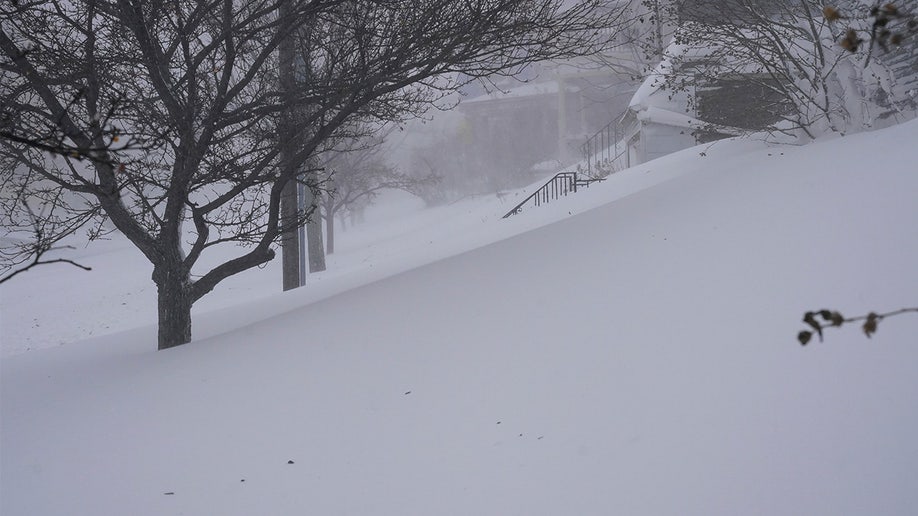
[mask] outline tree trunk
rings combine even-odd
[[[309,273],[320,272],[326,270],[325,253],[323,243],[321,218],[317,214],[307,223],[307,241],[308,251]]]
[[[285,291],[301,287],[301,281],[299,267],[299,234],[295,224],[298,219],[297,192],[297,184],[292,181],[286,185],[282,194],[281,205],[281,226],[289,228],[281,234],[282,262],[282,270],[283,290]]]
[[[174,268],[172,271],[155,277],[158,290],[158,349],[162,350],[188,343],[191,339],[191,311],[192,303],[187,287],[187,278],[183,278]]]
[[[315,171],[306,174],[305,203],[306,209],[311,215],[307,223],[306,231],[308,260],[308,273],[319,272],[326,270],[325,256],[325,252],[323,244],[321,215],[319,212],[319,204],[321,200],[318,188],[313,185],[318,185],[318,178]]]
[[[334,215],[332,210],[326,209],[325,219],[326,223],[326,254],[330,255],[334,253]],[[329,202],[325,204],[328,206]]]
[[[326,240],[325,245],[326,255],[334,254],[334,220],[336,212],[336,202],[335,197],[337,193],[336,188],[336,184],[334,174],[330,174],[326,182],[326,190],[322,198],[324,220],[326,221]]]

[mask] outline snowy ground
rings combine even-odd
[[[1,288],[0,511],[4,516],[46,515],[541,514],[913,514],[918,500],[918,352],[914,337],[918,320],[905,316],[884,321],[871,341],[853,327],[827,333],[827,341],[802,348],[794,341],[802,311],[826,306],[852,314],[918,305],[918,174],[918,123],[905,126],[798,147],[768,147],[744,140],[688,150],[615,175],[583,193],[506,220],[499,218],[517,199],[482,198],[429,211],[403,198],[366,227],[341,235],[341,254],[307,288],[280,295],[276,265],[239,277],[202,302],[195,315],[194,344],[156,353],[152,285],[140,257],[118,241],[88,248],[83,256],[95,271],[46,267]]]

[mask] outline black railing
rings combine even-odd
[[[540,205],[567,195],[571,193],[576,193],[579,187],[589,186],[592,182],[601,181],[601,178],[595,178],[579,179],[577,172],[561,172],[554,176],[550,180],[502,217],[507,218],[513,215],[520,213],[525,205],[532,201],[535,207]]]
[[[581,147],[581,151],[586,162],[586,175],[591,178],[604,177],[623,167],[616,161],[628,150],[623,138],[624,134],[622,126],[623,116],[619,116],[588,139]]]
[[[507,218],[521,212],[526,204],[532,201],[535,207],[571,193],[576,193],[579,187],[588,186],[593,182],[602,181],[607,176],[622,167],[618,161],[627,151],[627,145],[623,140],[624,136],[623,125],[624,114],[617,117],[588,139],[580,148],[586,162],[586,171],[579,164],[576,172],[561,172],[555,176],[502,217]]]

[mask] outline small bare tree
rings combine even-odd
[[[402,173],[392,166],[386,163],[383,157],[385,135],[374,135],[371,128],[365,127],[361,132],[365,136],[345,139],[337,146],[321,154],[325,180],[321,204],[322,217],[325,223],[325,248],[328,255],[335,252],[335,219],[337,215],[343,221],[347,212],[362,212],[382,190],[392,189],[412,191],[422,184],[434,184],[438,180],[435,176],[415,177]]]

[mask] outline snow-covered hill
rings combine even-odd
[[[270,295],[258,287],[268,276],[255,276],[223,289],[196,315],[194,344],[156,353],[150,320],[139,318],[114,333],[45,350],[46,342],[19,343],[28,330],[7,331],[9,309],[24,310],[42,326],[62,328],[71,316],[28,299],[25,285],[2,293],[4,318],[0,436],[0,512],[4,515],[234,515],[367,514],[393,515],[780,514],[912,514],[918,502],[918,355],[916,318],[889,318],[870,341],[852,327],[828,332],[827,341],[802,348],[795,341],[803,311],[826,307],[853,314],[918,305],[918,173],[918,123],[799,147],[769,147],[745,140],[688,150],[618,174],[580,194],[503,221],[507,205],[488,198],[440,212],[413,211],[410,231],[393,222],[386,235],[341,252],[339,267],[299,292]],[[47,270],[29,282],[59,273],[75,292],[103,270]],[[149,278],[137,261],[111,259],[112,274]],[[126,298],[114,292],[110,303],[93,307],[99,320]]]

